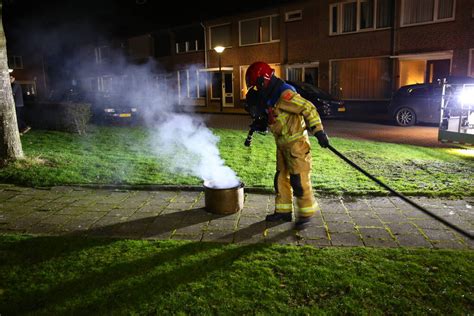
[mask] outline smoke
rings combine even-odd
[[[218,147],[219,139],[206,125],[203,119],[193,111],[194,105],[182,106],[183,94],[189,93],[190,89],[196,88],[196,93],[200,86],[200,75],[190,76],[189,73],[198,73],[199,65],[187,66],[188,75],[183,77],[187,84],[178,84],[177,75],[167,72],[152,59],[140,65],[132,64],[120,53],[114,51],[108,53],[109,62],[101,67],[108,75],[107,88],[121,103],[137,108],[150,134],[149,140],[152,151],[161,162],[162,166],[169,172],[187,176],[194,176],[200,178],[208,187],[219,188],[228,188],[237,187],[241,182],[234,171],[226,165],[220,154]],[[83,78],[90,78],[91,70],[79,61],[73,63],[79,67],[75,72]],[[187,101],[196,99],[190,98],[187,94]],[[105,81],[101,81],[104,86]]]
[[[167,161],[169,170],[180,174],[197,176],[205,182],[206,186],[217,188],[229,188],[238,186],[240,182],[235,173],[232,169],[225,165],[225,162],[221,159],[217,144],[220,139],[208,129],[200,118],[191,116],[187,114],[171,113],[165,117],[161,123],[156,126],[156,131],[152,140],[156,154]]]

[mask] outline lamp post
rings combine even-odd
[[[220,111],[223,112],[223,82],[222,78],[221,59],[221,55],[222,53],[225,49],[225,47],[221,46],[215,46],[214,49],[218,55],[219,76],[220,90],[221,88],[220,95]]]

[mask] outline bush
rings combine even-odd
[[[26,116],[29,123],[33,128],[72,132],[71,133],[85,134],[87,125],[89,123],[91,116],[91,105],[87,103],[51,103],[41,102],[26,107]]]

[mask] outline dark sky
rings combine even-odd
[[[167,8],[163,7],[164,0],[4,0],[4,23],[7,35],[19,36],[20,30],[23,36],[31,31],[46,31],[65,28],[69,33],[80,32],[87,30],[91,33],[109,34],[135,34],[173,25],[186,24],[224,15],[228,15],[243,11],[250,11],[280,3],[285,0],[264,0],[254,1],[242,0],[233,2],[225,1],[217,5],[215,1],[167,1]]]

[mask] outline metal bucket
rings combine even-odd
[[[244,184],[242,183],[235,187],[222,189],[214,188],[208,183],[204,182],[205,194],[205,207],[209,212],[217,214],[232,214],[242,210],[244,203]]]

